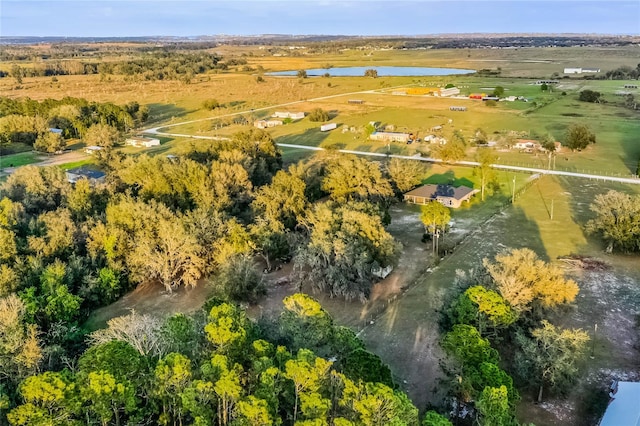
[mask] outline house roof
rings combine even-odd
[[[617,391],[612,394],[612,399],[609,404],[601,421],[600,426],[640,426],[640,382],[617,382]]]
[[[72,169],[68,170],[67,169],[67,173],[85,177],[89,179],[99,179],[105,177],[106,175],[103,171],[89,169],[82,167]]]
[[[428,184],[417,188],[405,194],[405,195],[428,198],[435,199],[438,197],[449,197],[457,200],[461,200],[468,195],[477,191],[465,186],[454,187],[450,185],[439,184],[441,185]]]
[[[135,136],[127,138],[127,140],[139,141],[141,142],[152,141],[159,140],[155,138],[151,138],[143,136]]]

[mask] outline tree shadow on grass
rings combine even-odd
[[[455,187],[466,186],[470,188],[474,188],[474,183],[466,177],[456,177],[454,170],[448,170],[444,173],[431,175],[422,181],[423,184],[451,185]]]
[[[285,135],[275,138],[275,143],[289,144],[311,146],[320,146],[324,140],[328,137],[329,132],[322,132],[317,128],[311,128],[306,130],[302,133]]]
[[[149,119],[145,124],[146,125],[155,124],[163,122],[168,121],[175,117],[182,117],[190,113],[196,112],[193,110],[187,110],[184,108],[179,107],[173,104],[167,104],[153,103],[149,105],[150,112]]]

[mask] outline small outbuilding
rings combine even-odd
[[[404,194],[404,201],[415,204],[424,205],[432,201],[437,201],[447,207],[455,208],[459,208],[464,201],[469,201],[473,195],[479,192],[479,190],[470,188],[465,186],[454,187],[450,185],[442,185],[428,184],[417,188]]]
[[[87,146],[84,151],[87,154],[92,155],[103,149],[102,147],[98,146]]]
[[[160,140],[156,138],[150,138],[142,136],[136,136],[125,139],[125,144],[136,147],[143,147],[147,148],[160,145]]]
[[[407,133],[393,132],[373,132],[369,137],[370,140],[388,142],[408,142],[411,138],[411,134]]]
[[[321,125],[320,130],[321,131],[323,132],[332,130],[337,128],[337,123],[329,123]]]
[[[277,118],[282,118],[286,119],[287,118],[295,120],[302,119],[306,116],[304,112],[275,112],[272,116],[272,117]]]

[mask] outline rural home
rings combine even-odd
[[[272,116],[272,117],[277,118],[285,118],[283,119],[289,118],[295,120],[302,119],[306,116],[304,112],[275,112]]]
[[[329,131],[337,128],[337,123],[329,123],[321,125],[320,130],[321,131],[326,132],[324,131]]]
[[[391,132],[373,132],[369,137],[370,140],[388,142],[407,142],[410,138],[411,135],[409,133]]]
[[[463,201],[469,201],[473,195],[479,192],[479,190],[470,188],[465,186],[461,186],[456,188],[450,185],[440,185],[428,184],[417,188],[405,194],[404,195],[404,201],[415,204],[423,205],[433,201],[439,202],[445,206],[453,208],[459,208]]]
[[[283,120],[272,119],[270,120],[258,120],[254,122],[254,127],[261,129],[270,128],[277,126],[283,125]]]
[[[537,140],[520,139],[517,139],[515,144],[511,147],[519,150],[523,150],[527,152],[532,152],[536,150],[540,150],[541,148],[540,142],[539,144]]]
[[[148,148],[154,146],[160,146],[160,140],[155,138],[151,138],[140,136],[136,136],[134,137],[130,137],[125,140],[125,144],[136,147],[144,147]]]
[[[91,185],[93,185],[104,182],[106,175],[104,172],[95,170],[93,170],[82,167],[71,169],[66,171],[66,177],[68,181],[73,184],[82,179],[87,179]]]
[[[97,152],[102,150],[103,148],[99,146],[87,146],[84,150],[85,153],[91,155],[96,153]]]
[[[626,425],[635,426],[640,425],[640,382],[621,382],[615,381],[611,386],[611,390],[609,395],[611,399],[601,420],[598,426],[619,426]]]

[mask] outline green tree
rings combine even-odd
[[[245,343],[247,335],[247,321],[243,312],[231,304],[225,303],[213,307],[209,313],[208,322],[204,327],[205,334],[208,340],[214,347],[217,352],[222,353],[229,353],[241,347]]]
[[[586,228],[589,233],[601,236],[607,245],[607,252],[611,252],[616,249],[628,252],[640,251],[640,196],[637,195],[633,196],[616,191],[611,190],[605,194],[599,194],[595,197],[594,202],[590,205],[590,209],[596,214],[596,217],[587,223]]]
[[[496,350],[492,348],[488,340],[482,337],[475,327],[461,324],[453,325],[453,329],[444,336],[442,342],[442,346],[447,352],[451,354],[464,366],[477,366],[484,362],[496,364],[498,361],[498,354]]]
[[[332,365],[332,363],[316,356],[311,351],[304,349],[300,349],[296,358],[286,362],[285,367],[284,376],[294,382],[295,399],[293,417],[293,422],[296,422],[298,414],[298,404],[302,395],[306,395],[318,393],[324,380],[327,376]]]
[[[436,201],[431,201],[426,204],[421,206],[421,220],[425,227],[425,232],[431,234],[433,244],[432,248],[435,254],[437,249],[436,246],[436,240],[440,235],[444,235],[445,230],[450,220],[450,209]]]
[[[316,205],[308,215],[306,222],[310,233],[309,243],[300,248],[294,259],[294,271],[299,284],[308,283],[318,290],[327,291],[332,295],[344,297],[348,299],[357,298],[364,300],[368,297],[375,277],[373,273],[377,268],[394,264],[400,247],[384,228],[380,217],[360,210],[361,206],[351,203],[340,206],[334,206],[325,203]]]
[[[446,163],[456,162],[463,159],[466,153],[466,143],[461,133],[456,129],[451,139],[447,143],[437,146],[432,154]]]
[[[499,97],[503,97],[505,92],[505,89],[501,86],[496,86],[493,91],[492,94],[492,96]]]
[[[195,287],[202,275],[204,268],[204,261],[200,254],[202,250],[195,237],[187,233],[182,223],[175,220],[160,220],[156,225],[157,238],[147,238],[138,240],[135,249],[128,255],[128,262],[132,269],[132,273],[136,281],[141,282],[150,278],[157,278],[164,286],[165,290],[169,292],[182,285]]]
[[[476,160],[479,164],[474,171],[480,177],[481,199],[483,202],[485,198],[485,192],[487,188],[492,188],[498,187],[497,175],[495,170],[492,166],[497,160],[497,158],[493,151],[489,149],[479,149],[476,158]]]
[[[166,424],[175,423],[176,418],[181,425],[184,412],[181,395],[192,380],[191,363],[189,359],[183,355],[176,353],[171,353],[164,358],[159,360],[155,369],[154,394],[161,401],[162,407],[162,414],[160,417],[160,424]]]
[[[17,426],[37,424],[42,425],[72,424],[74,419],[74,413],[77,409],[76,385],[66,373],[46,372],[39,375],[28,377],[20,386],[20,391],[24,404],[15,408],[8,413],[7,417],[9,424]]]
[[[499,387],[485,387],[482,392],[476,403],[476,407],[480,413],[480,417],[478,423],[482,426],[506,426],[517,425],[510,407],[507,395],[507,390],[504,385]]]
[[[117,146],[121,141],[121,134],[117,128],[108,124],[96,123],[88,128],[83,137],[85,144],[91,146],[99,146],[108,149]]]
[[[203,102],[203,107],[208,110],[212,110],[216,109],[220,107],[220,103],[215,99],[209,99]]]
[[[394,195],[390,182],[384,177],[378,164],[353,155],[340,155],[327,166],[327,173],[323,180],[322,189],[330,193],[332,199],[342,202],[349,200],[357,200],[362,201],[367,200],[373,202],[384,202]]]
[[[66,147],[66,142],[62,135],[58,133],[50,132],[46,132],[38,135],[37,139],[34,143],[34,149],[37,151],[43,152],[51,154],[61,151]]]
[[[218,424],[222,426],[228,425],[232,419],[234,412],[234,406],[239,401],[243,394],[243,389],[240,382],[240,377],[242,373],[242,367],[238,364],[233,365],[233,368],[229,368],[229,360],[223,355],[216,354],[212,357],[211,364],[213,368],[216,372],[218,377],[214,385],[214,391],[218,398]]]
[[[573,151],[577,150],[580,151],[587,148],[589,144],[596,144],[596,136],[590,129],[587,125],[579,124],[572,124],[567,130],[565,137],[565,145]]]
[[[329,120],[329,114],[325,111],[320,108],[315,108],[309,113],[308,117],[311,122],[325,122]]]
[[[37,327],[26,323],[26,308],[24,302],[13,293],[5,297],[0,298],[0,387],[5,383],[16,383],[31,374],[35,373],[39,364],[43,357],[42,346]]]
[[[260,187],[256,192],[252,207],[256,214],[263,217],[270,223],[280,222],[288,229],[293,229],[303,216],[308,204],[305,195],[306,185],[302,179],[284,171],[280,170],[275,175],[271,183]]]
[[[478,314],[477,323],[480,334],[483,334],[487,321],[493,328],[496,335],[496,328],[502,328],[507,327],[512,324],[517,320],[518,316],[516,312],[512,310],[510,306],[502,296],[493,290],[488,290],[482,286],[473,286],[466,290],[465,294],[471,301],[477,305]]]
[[[596,103],[600,103],[601,101],[601,93],[593,90],[586,89],[581,91],[580,91],[578,100],[585,102]]]
[[[115,424],[118,426],[121,424],[121,414],[134,412],[136,408],[135,390],[130,383],[119,383],[112,375],[105,371],[90,372],[87,377],[85,382],[81,384],[82,388],[82,397],[89,403],[87,410],[97,415],[102,425],[105,426],[109,424],[112,418],[115,418]]]
[[[422,161],[403,160],[398,158],[392,158],[386,165],[385,170],[394,189],[397,195],[404,193],[412,189],[421,183],[427,172],[427,168]]]
[[[254,261],[252,257],[247,255],[239,255],[230,259],[220,267],[217,273],[212,280],[214,287],[218,289],[225,298],[225,299],[238,302],[248,302],[253,303],[257,301],[258,297],[266,293],[261,276],[256,269]]]
[[[375,69],[368,69],[364,71],[364,76],[367,77],[377,78],[378,76],[378,71]]]
[[[557,266],[548,264],[538,258],[534,251],[526,249],[511,249],[495,256],[496,262],[492,263],[485,257],[483,264],[493,280],[502,296],[516,312],[522,313],[536,307],[551,308],[574,301],[579,291],[578,286],[575,281],[565,278],[561,269]]]
[[[422,426],[453,426],[450,420],[444,416],[434,411],[431,410],[426,412],[422,422]]]
[[[297,77],[300,78],[305,78],[305,80],[308,76],[306,70],[302,69],[297,71]]]
[[[538,402],[542,402],[543,388],[548,385],[553,389],[558,390],[564,389],[574,381],[578,372],[578,363],[585,355],[587,344],[590,340],[588,334],[580,329],[563,329],[557,328],[544,319],[539,328],[531,330],[532,339],[520,334],[516,336],[522,350],[517,355],[516,364],[523,377],[531,378],[539,385]]]
[[[297,293],[287,297],[283,301],[284,308],[281,315],[279,323],[282,335],[287,337],[290,343],[288,346],[292,348],[296,351],[303,348],[307,348],[313,350],[322,354],[331,352],[328,347],[334,338],[334,330],[333,321],[331,317],[316,300],[305,294],[301,293]]]

